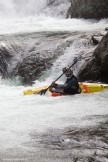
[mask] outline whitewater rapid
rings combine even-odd
[[[0,141],[1,147],[0,149],[1,151],[18,147],[23,147],[23,143],[28,142],[29,142],[30,138],[29,134],[33,132],[39,133],[43,133],[47,131],[49,129],[63,129],[70,126],[73,127],[87,127],[97,125],[101,122],[105,120],[104,116],[108,113],[107,104],[108,106],[108,99],[107,101],[108,92],[97,93],[93,94],[84,94],[67,97],[58,97],[54,98],[47,96],[37,96],[39,95],[25,96],[23,94],[23,90],[24,90],[32,87],[14,86],[8,86],[2,84],[0,87]],[[94,117],[98,116],[98,118]],[[36,87],[36,85],[33,86]],[[38,86],[41,84],[37,85]]]
[[[40,15],[42,16],[32,16],[20,18],[16,18],[0,19],[0,34],[7,34],[24,33],[35,32],[52,31],[87,31],[93,31],[104,30],[108,25],[108,19],[104,19],[99,21],[93,20],[75,19],[64,19],[49,17],[51,16],[46,17],[45,15]]]
[[[105,122],[107,118],[108,112],[108,93],[107,91],[100,93],[88,94],[84,94],[72,96],[60,97],[54,98],[47,96],[37,96],[39,95],[25,96],[23,94],[23,90],[31,88],[32,87],[26,87],[19,85],[19,81],[5,80],[0,79],[0,159],[7,162],[6,158],[8,158],[8,161],[12,161],[13,156],[14,157],[13,161],[17,161],[16,157],[17,158],[21,159],[21,154],[28,156],[32,154],[34,150],[39,150],[40,154],[42,148],[37,146],[37,142],[39,137],[40,137],[45,133],[47,134],[52,132],[52,130],[56,132],[55,135],[60,131],[61,133],[64,129],[72,127],[80,129],[98,126],[101,122]],[[28,32],[26,33],[49,31],[66,31],[73,32],[78,31],[82,32],[93,31],[104,31],[108,24],[108,19],[104,19],[99,21],[95,20],[73,19],[69,19],[57,18],[48,16],[42,15],[35,16],[31,15],[26,17],[14,17],[3,19],[3,17],[0,17],[0,35],[22,34]],[[65,62],[65,66],[73,56],[73,58],[78,54],[76,53],[83,49],[79,46],[77,49],[77,51],[72,47],[66,51],[64,55],[60,57],[52,66],[52,71],[50,76],[44,76],[44,80],[36,80],[32,88],[34,87],[38,87],[49,84],[54,80],[55,80],[58,75],[56,72],[57,65],[59,64],[59,70],[64,66],[61,62]],[[11,4],[10,9],[14,8],[10,0],[8,4]],[[41,157],[43,158],[37,162],[41,162],[46,157]],[[69,140],[67,137],[66,139],[67,143]],[[15,13],[13,9],[13,13],[11,14]],[[27,161],[27,159],[25,160],[22,161]],[[38,156],[38,152],[36,155]]]

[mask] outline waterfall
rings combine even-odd
[[[20,17],[24,16],[22,17],[31,16],[43,15],[52,16],[64,16],[66,13],[70,5],[70,4],[69,0],[38,0],[40,1],[32,0],[22,0],[16,1],[18,0],[1,0],[0,3],[0,17],[19,17],[20,15]],[[55,11],[56,9],[56,13]]]

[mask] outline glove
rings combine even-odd
[[[58,85],[54,82],[52,82],[51,87],[56,87]]]
[[[67,70],[67,69],[66,67],[62,69],[62,70],[64,74]]]
[[[41,90],[38,94],[40,95],[44,95],[46,93],[47,89],[45,89]]]

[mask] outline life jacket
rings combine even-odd
[[[77,78],[73,75],[72,77],[66,80],[65,84],[68,84],[66,85],[70,84],[70,86],[69,87],[64,89],[64,92],[68,94],[76,94],[81,93],[81,89],[78,83],[78,82]]]

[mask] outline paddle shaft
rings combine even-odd
[[[59,79],[65,74],[63,73],[53,82],[55,82]],[[78,61],[77,60],[70,66],[68,67],[70,68],[74,65],[76,65],[74,64]],[[49,89],[51,85],[45,90],[45,92]]]

